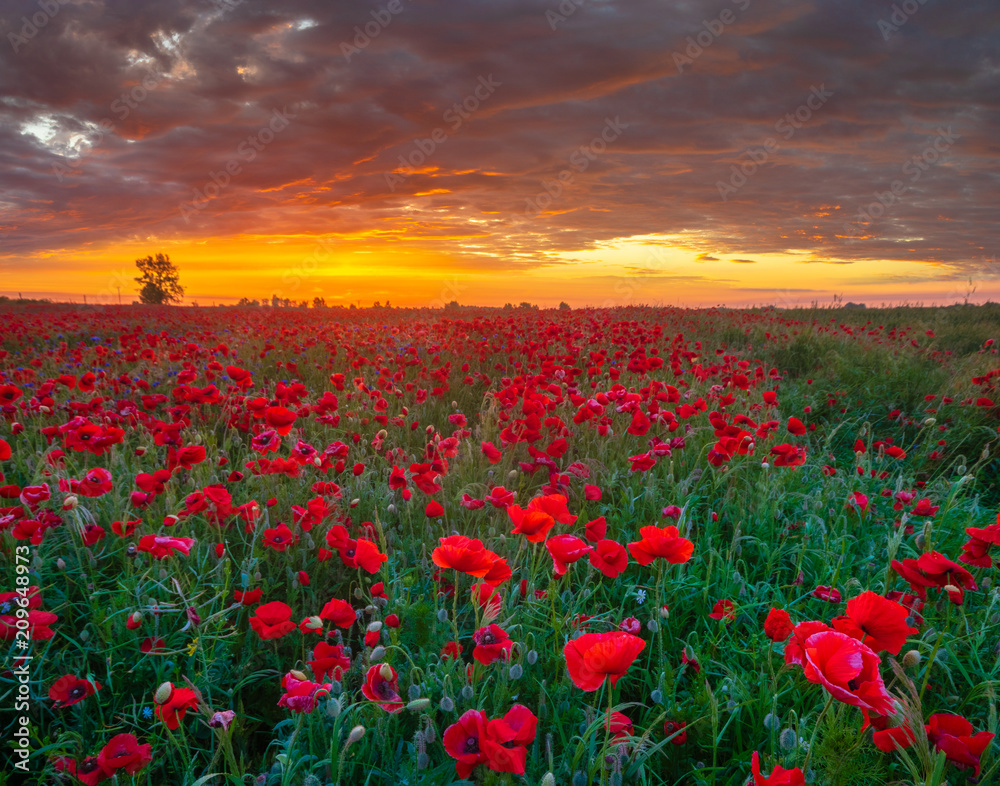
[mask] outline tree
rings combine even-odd
[[[139,291],[140,301],[145,304],[167,304],[181,301],[185,290],[179,285],[179,273],[177,267],[170,260],[168,255],[157,253],[155,257],[151,256],[144,258],[137,259],[135,263],[142,276],[134,278],[140,286]]]
[[[318,296],[313,298],[313,308],[326,308],[327,306],[326,301],[325,303],[325,298]]]
[[[568,303],[564,302],[560,302],[558,309],[562,311],[567,311],[571,310],[571,308]]]

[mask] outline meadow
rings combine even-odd
[[[0,626],[6,652],[0,680],[5,765],[0,783],[221,784],[559,784],[710,785],[1000,783],[996,695],[1000,677],[1000,596],[993,584],[1000,553],[1000,307],[775,310],[452,308],[441,310],[8,306],[0,308]]]

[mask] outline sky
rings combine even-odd
[[[0,0],[0,294],[94,302],[136,299],[134,259],[162,251],[178,266],[187,303],[231,303],[243,297],[409,306],[519,303],[610,306],[640,303],[691,306],[831,303],[944,303],[1000,299],[1000,5],[994,0],[489,0]]]

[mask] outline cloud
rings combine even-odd
[[[452,266],[487,273],[552,265],[553,254],[591,251],[622,237],[688,232],[703,242],[695,263],[794,251],[813,263],[847,264],[878,259],[949,265],[956,276],[980,274],[976,260],[1000,247],[1000,225],[994,220],[1000,185],[994,173],[998,117],[995,85],[1000,9],[993,0],[924,5],[887,41],[878,28],[887,8],[860,0],[784,0],[752,4],[680,74],[672,55],[719,13],[718,3],[700,0],[668,5],[652,0],[613,0],[584,4],[553,30],[545,16],[552,0],[505,0],[484,6],[453,0],[401,1],[401,10],[383,25],[371,14],[381,6],[338,0],[211,2],[207,0],[95,0],[64,5],[29,41],[11,44],[38,5],[31,0],[12,0],[0,27],[0,259],[16,263],[73,266],[78,251],[145,238],[153,245],[266,235],[366,238],[374,249],[404,247],[447,256]],[[737,194],[722,202],[716,184],[770,138],[780,144]],[[778,126],[821,84],[834,95],[786,140]],[[899,179],[906,188],[872,221],[848,230]],[[943,128],[959,135],[947,151],[913,170]],[[261,136],[276,111],[289,113],[289,123],[266,144]],[[610,120],[623,126],[614,140],[597,143]],[[528,208],[542,193],[551,200],[539,213]],[[407,166],[414,170],[397,184],[387,177]],[[499,84],[484,96],[483,79]]]

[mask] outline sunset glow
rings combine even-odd
[[[108,303],[136,299],[134,259],[162,251],[179,267],[187,304],[229,304],[243,297],[415,306],[529,301],[544,306],[642,303],[692,306],[829,303],[833,297],[873,304],[979,302],[1000,296],[994,95],[998,71],[997,11],[993,2],[913,3],[914,13],[895,12],[893,3],[820,0],[698,2],[667,6],[652,2],[503,2],[482,6],[456,2],[367,4],[316,2],[134,2],[117,12],[107,3],[66,2],[50,14],[29,0],[16,0],[0,27],[0,295]]]

